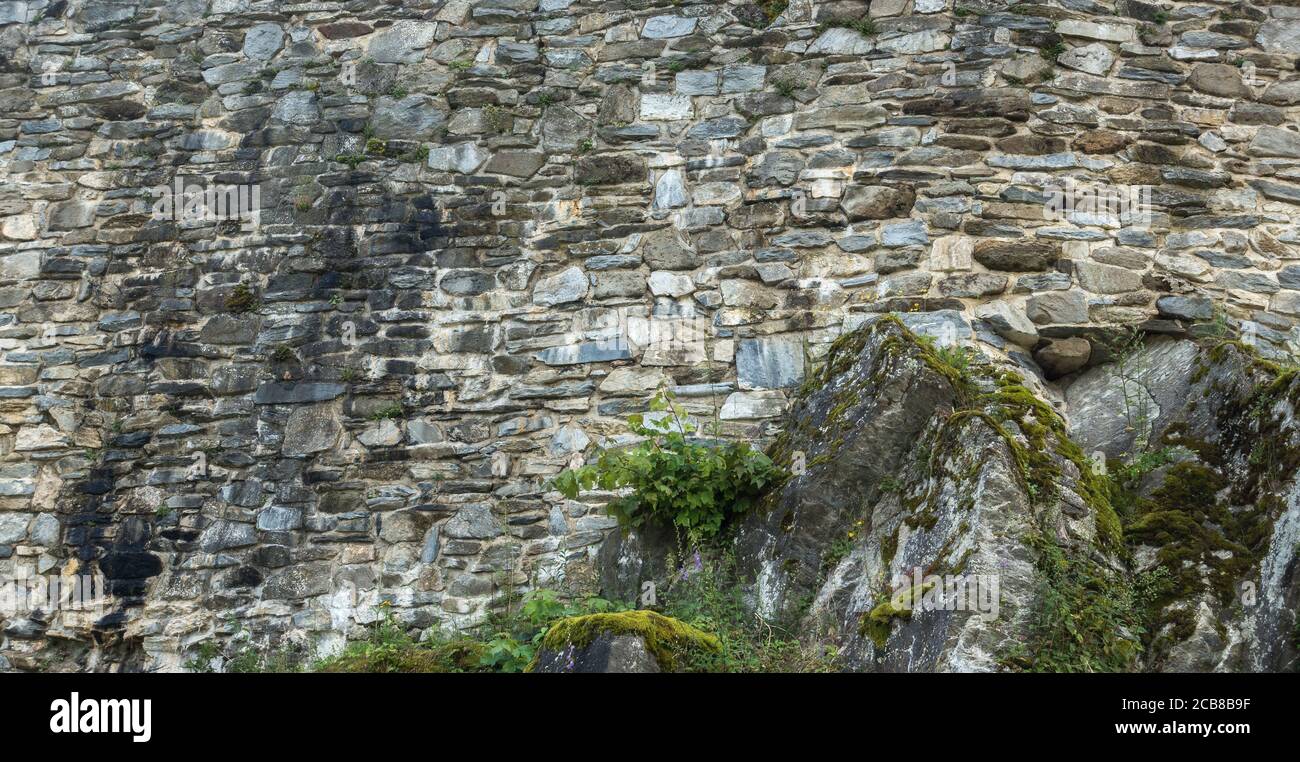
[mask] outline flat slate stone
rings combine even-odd
[[[405,20],[397,22],[374,35],[370,42],[369,56],[379,63],[416,63],[423,59],[425,50],[433,41],[436,30],[436,23]]]
[[[805,373],[803,345],[793,338],[768,337],[760,339],[746,339],[739,342],[736,354],[737,375],[741,389],[774,389],[795,386],[802,382]]]
[[[254,397],[255,404],[291,404],[326,401],[343,395],[347,389],[346,384],[331,382],[265,382],[258,387]]]
[[[610,341],[608,342],[585,342],[580,344],[551,347],[536,354],[537,359],[548,365],[556,366],[632,359],[631,346],[626,342]]]
[[[269,60],[281,49],[284,39],[284,33],[279,24],[271,23],[261,23],[253,26],[246,32],[242,48],[244,55],[250,58],[260,60]]]
[[[697,25],[699,19],[668,15],[662,15],[649,18],[644,25],[641,35],[646,38],[653,39],[662,39],[680,37],[691,34]]]

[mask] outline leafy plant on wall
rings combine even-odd
[[[636,528],[651,520],[677,528],[693,543],[715,536],[727,519],[750,509],[768,486],[781,480],[785,475],[766,455],[743,442],[724,442],[693,437],[699,428],[680,405],[676,404],[672,393],[662,389],[649,401],[650,414],[633,414],[626,419],[631,432],[645,438],[631,447],[601,449],[593,463],[562,472],[554,479],[553,486],[570,499],[576,499],[580,491],[598,488],[609,491],[631,489],[608,504],[607,509],[626,528]]]

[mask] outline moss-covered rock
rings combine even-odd
[[[1287,636],[1295,626],[1300,581],[1296,574],[1296,547],[1300,540],[1300,428],[1294,412],[1300,405],[1300,383],[1295,369],[1260,357],[1248,346],[1235,341],[1149,339],[1122,362],[1090,371],[1069,388],[1072,433],[1090,446],[1103,449],[1122,473],[1124,532],[1135,574],[1163,573],[1164,584],[1155,592],[1143,659],[1146,669],[1180,671],[1285,669],[1296,662],[1296,649]]]
[[[768,501],[768,510],[745,519],[736,538],[738,555],[755,581],[751,594],[759,614],[835,640],[849,668],[863,670],[994,670],[1004,668],[1011,645],[1031,643],[1037,598],[1043,593],[1044,561],[1030,537],[1060,538],[1061,553],[1093,566],[1097,580],[1122,567],[1122,533],[1105,476],[1095,473],[1081,448],[1070,439],[1064,418],[1035,391],[1035,381],[969,347],[941,346],[908,330],[898,316],[886,315],[837,340],[803,387],[771,452],[779,463],[803,452],[808,473],[790,481]],[[1000,614],[932,606],[930,577],[998,581]],[[1136,623],[1117,634],[1115,624],[1098,619],[1086,645],[1136,654]],[[853,548],[827,564],[825,551],[853,531]]]
[[[1295,661],[1296,606],[1300,599],[1295,557],[1300,540],[1300,426],[1300,381],[1294,371],[1259,358],[1235,342],[1212,344],[1140,336],[1068,387],[1065,405],[1049,403],[1050,390],[1040,378],[969,348],[943,347],[912,333],[896,316],[882,316],[835,341],[799,392],[769,453],[784,468],[800,459],[807,464],[719,540],[735,552],[749,605],[763,619],[837,649],[842,666],[859,671],[1083,671],[1284,669]],[[992,579],[998,582],[998,612],[929,606],[931,577]],[[654,565],[628,563],[646,543],[618,541],[603,558],[610,577]]]
[[[720,644],[717,638],[679,620],[648,610],[593,614],[563,619],[552,624],[546,634],[532,670],[542,672],[639,672],[672,671],[682,668],[694,655],[719,652]]]

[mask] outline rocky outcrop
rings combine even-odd
[[[778,464],[807,464],[758,507],[726,530],[719,548],[735,557],[753,614],[812,643],[835,646],[839,668],[857,671],[1134,671],[1287,671],[1297,666],[1297,602],[1300,598],[1300,437],[1295,417],[1300,388],[1297,371],[1268,362],[1235,341],[1137,338],[1115,352],[1115,361],[1071,380],[1064,395],[992,358],[916,336],[896,317],[883,317],[837,341],[792,408],[771,452]],[[663,581],[664,558],[680,550],[674,537],[643,529],[609,538],[601,554],[607,591],[631,591],[631,579]],[[1062,412],[1042,400],[1058,396]]]
[[[591,643],[581,649],[572,645],[565,645],[556,650],[544,650],[539,654],[538,663],[534,671],[540,673],[657,673],[663,671],[656,659],[647,649],[643,639],[634,635],[613,635],[602,633],[594,638]]]
[[[1010,643],[1027,641],[1027,619],[1035,589],[1035,564],[1025,538],[1039,531],[1089,545],[1096,539],[1096,519],[1074,492],[1081,512],[1070,518],[1034,501],[1021,449],[1044,446],[1026,439],[1014,420],[993,419],[974,398],[996,390],[976,388],[897,323],[886,319],[847,337],[832,349],[816,382],[824,384],[792,407],[789,430],[777,441],[778,463],[801,451],[807,463],[806,474],[792,478],[764,513],[757,513],[736,530],[737,555],[752,574],[756,609],[766,617],[801,620],[836,636],[847,669],[903,671],[991,670]],[[922,586],[930,576],[998,579],[1000,611],[920,611],[893,611],[891,601],[901,589]]]
[[[986,671],[1002,669],[1034,639],[1035,611],[1043,594],[1041,545],[1047,544],[1117,578],[1125,574],[1118,524],[1105,490],[1065,432],[1064,420],[1025,385],[1035,383],[977,353],[953,347],[934,349],[933,336],[920,340],[895,317],[882,317],[837,341],[786,419],[787,428],[773,445],[772,458],[788,467],[795,460],[807,466],[732,529],[723,544],[734,551],[755,612],[796,632],[837,645],[843,668],[865,671]],[[610,575],[654,566],[628,561],[655,547],[645,534],[610,539],[605,555]]]
[[[1136,573],[1165,568],[1171,588],[1158,597],[1161,609],[1145,660],[1148,668],[1171,671],[1284,671],[1296,667],[1300,630],[1297,603],[1300,597],[1300,424],[1296,418],[1300,387],[1294,368],[1280,367],[1261,359],[1247,347],[1232,341],[1213,342],[1210,349],[1187,341],[1157,339],[1137,348],[1119,362],[1085,373],[1067,389],[1072,434],[1086,447],[1105,454],[1114,463],[1148,462],[1156,466],[1136,480],[1125,527]]]

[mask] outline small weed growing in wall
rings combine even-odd
[[[384,602],[381,619],[373,625],[365,639],[350,643],[339,655],[313,664],[313,671],[332,673],[454,673],[483,671],[480,660],[484,647],[482,643],[464,638],[418,642],[397,622],[387,602]]]
[[[820,26],[822,31],[832,28],[845,28],[855,31],[864,37],[873,37],[878,34],[878,30],[873,20],[866,17],[854,20],[839,20],[826,22]]]
[[[773,82],[774,89],[783,97],[792,98],[797,88],[797,84],[792,80],[777,80]]]
[[[789,0],[762,0],[759,4],[760,8],[770,23],[774,22],[788,7]]]
[[[220,654],[220,648],[215,641],[208,640],[200,643],[195,647],[193,654],[184,664],[184,668],[191,673],[200,673],[207,674],[215,672],[212,663]]]
[[[766,487],[778,481],[784,474],[766,455],[743,442],[702,441],[691,437],[697,429],[669,391],[660,391],[649,403],[653,416],[635,414],[628,417],[630,431],[645,438],[633,447],[601,450],[594,464],[564,471],[553,480],[554,487],[573,500],[582,489],[616,490],[630,487],[632,492],[609,503],[608,510],[625,527],[636,527],[653,520],[679,529],[695,542],[714,536],[728,517],[748,511]]]
[[[225,301],[225,307],[227,312],[235,314],[249,313],[257,308],[257,301],[251,289],[245,284],[240,283],[235,287]]]
[[[392,420],[399,420],[404,417],[404,410],[401,404],[395,402],[380,408],[373,413],[370,417],[373,421]]]
[[[212,673],[217,671],[214,662],[219,663],[223,673],[292,673],[302,671],[306,657],[302,646],[282,640],[278,648],[271,649],[264,643],[255,643],[251,635],[239,622],[234,622],[234,631],[225,649],[216,640],[206,640],[196,645],[191,657],[184,664],[185,669],[193,673]]]
[[[504,109],[495,105],[488,105],[483,110],[483,115],[487,124],[495,133],[504,133],[509,125],[509,116]]]

